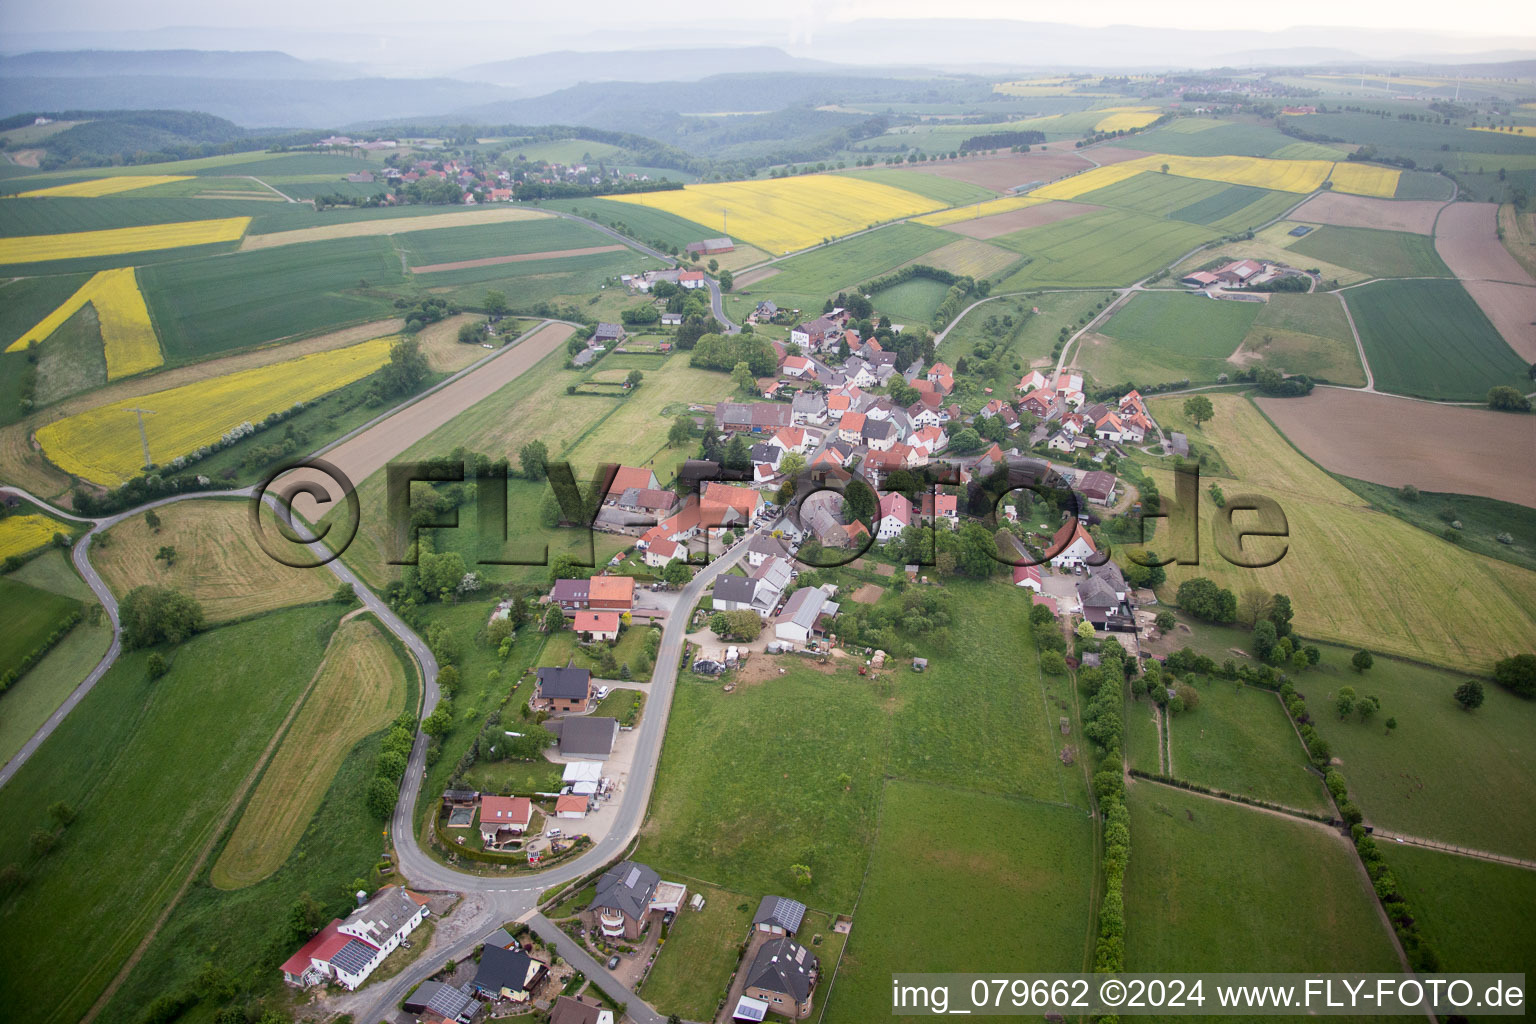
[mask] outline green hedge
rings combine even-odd
[[[82,612],[77,609],[69,614],[57,628],[37,647],[21,659],[18,664],[0,675],[0,694],[7,690],[70,632],[82,620]]]

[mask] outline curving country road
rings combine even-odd
[[[622,985],[573,940],[535,912],[541,891],[588,874],[619,857],[638,832],[649,805],[692,608],[716,577],[740,560],[748,544],[739,542],[696,574],[682,590],[676,611],[665,624],[652,678],[652,696],[636,730],[636,749],[628,784],[617,798],[615,824],[602,839],[576,859],[545,871],[508,878],[481,877],[455,870],[431,858],[418,844],[413,822],[425,769],[426,736],[418,731],[391,823],[400,875],[418,888],[482,894],[476,917],[466,924],[464,940],[418,963],[374,991],[364,990],[369,999],[364,1016],[376,1020],[386,1016],[410,988],[436,971],[445,958],[462,959],[491,930],[513,920],[541,921],[540,936],[555,941],[561,955],[613,996],[628,1003],[628,1015],[640,1024],[663,1024],[663,1018]],[[56,516],[92,525],[71,551],[74,564],[109,616],[115,634],[106,655],[0,772],[0,785],[6,784],[113,665],[122,649],[117,599],[88,560],[93,536],[149,509],[187,500],[252,497],[255,488],[192,492],[164,497],[110,516],[90,518],[52,507],[50,503],[15,487],[9,488]],[[400,404],[318,451],[343,462],[349,448],[372,467],[386,446],[367,442],[386,431],[400,452],[420,438],[414,430],[402,439],[398,425],[422,418],[422,400],[453,387],[447,398],[479,383],[463,379],[479,370],[490,369],[501,387],[527,368],[528,359],[515,360],[522,367],[508,375],[512,361],[493,362],[518,346],[514,343]],[[431,713],[441,697],[436,681],[438,663],[425,642],[338,557],[325,565],[340,581],[352,584],[361,603],[408,648],[420,667],[423,679],[422,718]],[[519,343],[553,323],[545,321],[517,339]],[[318,541],[309,546],[318,556],[328,553]]]

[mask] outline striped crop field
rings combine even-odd
[[[19,194],[19,198],[42,197],[100,197],[189,179],[187,175],[146,175],[132,176],[124,175],[90,180],[26,191]]]
[[[11,515],[0,520],[0,559],[22,555],[48,544],[56,532],[68,533],[68,527],[49,517],[39,514]]]
[[[46,456],[62,470],[93,482],[116,487],[144,469],[136,408],[144,410],[143,426],[153,462],[161,465],[210,444],[245,422],[259,422],[270,414],[319,397],[369,375],[387,362],[393,337],[386,337],[339,349],[309,355],[104,405],[45,425],[36,434]]]
[[[226,218],[56,234],[0,238],[0,265],[116,255],[234,241],[242,237],[250,222],[250,217]]]
[[[1161,114],[1160,108],[1148,106],[1102,108],[1107,115],[1093,126],[1098,132],[1125,131],[1142,128],[1156,120]]]
[[[606,197],[614,201],[662,210],[727,233],[776,255],[795,251],[881,223],[933,211],[946,204],[902,188],[843,176],[818,174],[791,178],[698,185],[677,190]]]
[[[108,381],[150,370],[163,364],[163,355],[144,300],[138,287],[133,267],[126,267],[96,273],[68,299],[29,331],[9,346],[7,352],[23,351],[32,344],[45,342],[65,322],[88,302],[95,308],[104,347]]]
[[[978,280],[999,275],[1020,261],[1019,253],[970,238],[963,238],[924,255],[913,262],[972,277]]]
[[[1200,157],[1154,154],[1145,157],[1097,168],[1044,186],[1031,192],[1033,196],[1054,199],[1073,199],[1095,190],[1119,183],[1145,171],[1161,172],[1165,165],[1171,175],[1250,186],[1301,194],[1314,191],[1331,179],[1333,191],[1387,198],[1394,196],[1401,172],[1369,165],[1321,160],[1276,160],[1254,157],[1228,156]]]
[[[916,223],[934,227],[941,227],[1040,204],[1046,200],[1035,196],[1009,196],[944,210],[914,218]]]

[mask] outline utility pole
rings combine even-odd
[[[729,236],[728,223],[728,208],[722,208],[722,216],[723,234],[728,237]]]
[[[128,410],[134,412],[137,416],[138,431],[140,435],[145,469],[148,470],[152,465],[144,422],[144,415],[155,415],[154,411],[134,407]]]

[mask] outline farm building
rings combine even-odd
[[[770,895],[763,898],[752,922],[754,929],[776,935],[794,935],[799,929],[807,909],[804,904],[792,899]]]
[[[605,760],[611,754],[618,730],[617,719],[602,717],[571,717],[559,722],[559,751],[561,756],[586,760]]]
[[[388,886],[343,919],[334,919],[281,965],[284,983],[301,988],[332,981],[354,991],[428,914],[427,899],[399,886]]]
[[[732,252],[735,248],[734,242],[728,236],[689,243],[685,246],[686,251],[690,253],[696,252],[703,256],[715,255]]]
[[[775,638],[803,645],[812,638],[824,635],[826,622],[837,614],[839,607],[837,603],[831,601],[826,591],[820,588],[803,588],[793,594],[775,621]]]

